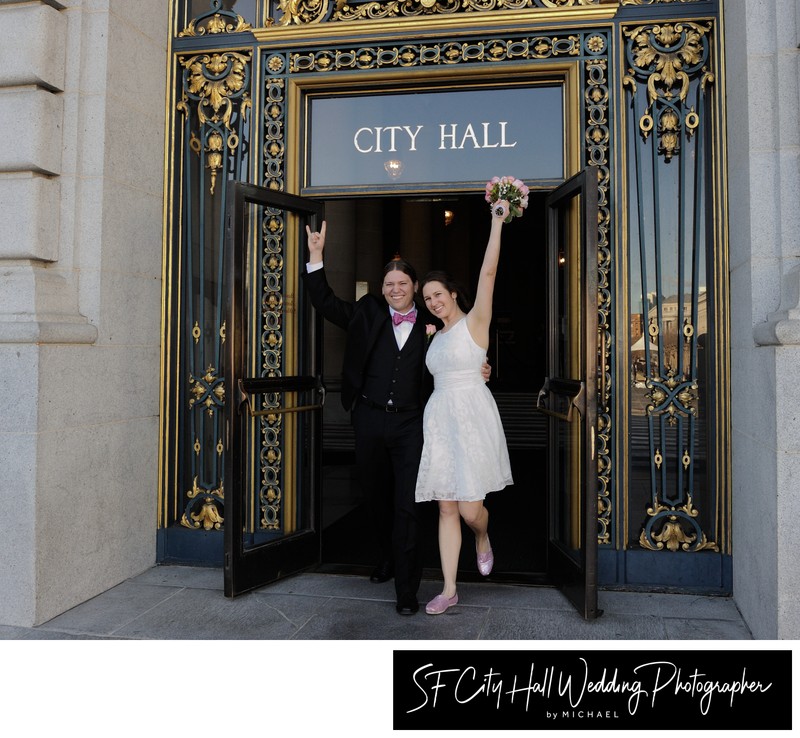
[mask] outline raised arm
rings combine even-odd
[[[504,220],[508,213],[508,203],[501,201],[492,206],[492,220],[490,233],[479,277],[474,304],[467,316],[467,325],[472,337],[478,345],[484,348],[488,348],[489,342],[489,329],[492,316],[492,304],[501,244],[501,234]],[[497,206],[503,205],[502,209]]]
[[[354,303],[342,299],[336,296],[329,285],[325,274],[325,270],[321,268],[323,260],[323,253],[325,245],[326,223],[324,220],[319,232],[313,231],[306,225],[308,239],[309,261],[309,270],[304,270],[301,276],[310,296],[313,307],[332,323],[346,330],[353,315],[354,309]]]
[[[309,259],[309,264],[315,264],[323,262],[323,254],[325,242],[326,226],[326,221],[323,221],[319,232],[312,232],[307,224],[306,229],[308,237]]]

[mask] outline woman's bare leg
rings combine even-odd
[[[489,514],[482,501],[477,501],[473,502],[459,502],[459,511],[465,522],[475,535],[477,553],[488,553],[491,549],[488,534],[488,526]]]
[[[444,584],[442,594],[448,598],[452,598],[456,592],[456,580],[458,563],[461,545],[461,528],[458,502],[439,500],[439,522],[438,526],[440,555]]]

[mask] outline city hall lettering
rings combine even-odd
[[[463,125],[456,123],[439,123],[435,138],[439,150],[461,150],[467,148],[479,149],[512,148],[517,147],[517,142],[509,140],[507,120],[493,123],[483,122],[474,126],[470,123]],[[418,151],[418,137],[421,145],[426,142],[423,125],[389,125],[391,126],[361,127],[355,133],[353,139],[354,148],[361,154],[376,153],[387,153],[401,151]]]

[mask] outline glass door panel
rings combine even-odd
[[[225,523],[225,594],[232,597],[318,563],[321,543],[319,504],[321,433],[321,412],[325,394],[321,379],[320,325],[302,291],[303,238],[307,224],[316,229],[324,216],[322,203],[236,182],[230,189],[226,217],[227,275],[226,323],[228,396],[225,406],[225,468],[227,515]]]
[[[586,619],[600,615],[597,605],[597,464],[595,450],[597,391],[597,188],[595,170],[590,167],[561,185],[547,200],[548,236],[548,373],[537,401],[538,410],[548,416],[549,428],[548,463],[549,527],[548,574]]]

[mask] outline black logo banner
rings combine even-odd
[[[595,730],[656,729],[668,720],[682,731],[700,729],[727,730],[756,725],[759,729],[791,730],[791,650],[685,650],[681,651],[605,650],[473,650],[433,651],[395,650],[393,656],[393,726],[395,730],[434,729],[480,730],[485,729],[591,729]]]

